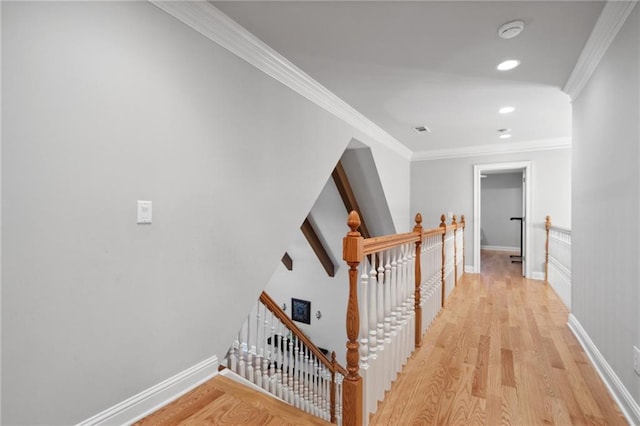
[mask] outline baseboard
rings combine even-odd
[[[572,331],[584,349],[595,368],[604,382],[613,398],[630,424],[635,425],[640,424],[640,407],[618,377],[581,325],[577,319],[573,314],[569,314],[568,326]]]
[[[475,267],[470,265],[465,265],[464,268],[464,272],[467,273],[475,273]]]
[[[274,398],[279,399],[274,395],[250,381],[229,369],[225,368],[220,371],[219,374],[246,386],[251,388],[264,394]]]
[[[519,253],[521,248],[517,247],[503,246],[487,245],[481,245],[481,250],[501,251]]]
[[[112,425],[120,425],[131,424],[152,413],[210,379],[218,373],[218,357],[213,356],[131,397],[124,401],[113,406],[78,424],[77,426]]]
[[[538,280],[543,280],[545,279],[545,275],[544,272],[537,271],[533,271],[532,274],[531,279]]]

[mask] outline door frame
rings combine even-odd
[[[523,170],[525,181],[523,187],[525,208],[524,209],[524,243],[523,247],[524,253],[520,254],[525,256],[524,265],[524,275],[527,279],[532,277],[532,222],[531,212],[532,210],[532,180],[533,166],[532,161],[519,161],[519,162],[480,164],[474,165],[474,226],[473,235],[474,241],[473,245],[474,273],[481,273],[480,249],[481,221],[481,176],[484,172],[506,170]]]

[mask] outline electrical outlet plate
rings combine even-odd
[[[633,365],[635,373],[640,376],[640,350],[638,347],[634,346],[634,350]]]

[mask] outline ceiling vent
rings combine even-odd
[[[498,34],[500,38],[506,39],[510,39],[515,37],[519,35],[523,31],[524,27],[524,22],[519,20],[515,20],[517,21],[513,21],[503,24],[498,30]]]
[[[423,125],[424,126],[417,126],[413,128],[414,131],[420,134],[425,133],[431,133],[431,131],[427,126]]]

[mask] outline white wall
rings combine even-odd
[[[340,158],[361,211],[359,212],[366,222],[368,229],[372,236],[380,236],[396,233],[395,228],[384,191],[382,187],[376,165],[371,154],[371,150],[365,147],[360,149],[348,149]],[[408,224],[403,224],[404,229]]]
[[[549,214],[554,218],[554,224],[571,227],[571,149],[558,149],[532,152],[411,162],[411,212],[422,212],[424,223],[428,227],[437,226],[441,214],[452,210],[456,215],[464,214],[466,219],[465,240],[465,255],[468,263],[473,261],[473,165],[484,164],[525,161],[532,161],[533,176],[532,189],[533,258],[532,271],[539,274],[543,272],[545,233],[544,228],[545,216]]]
[[[520,250],[520,221],[511,221],[510,217],[523,217],[523,209],[522,172],[511,173],[488,174],[481,181],[481,246],[503,247]]]
[[[636,6],[573,106],[574,135],[572,221],[572,305],[573,313],[593,342],[636,401],[640,401],[640,380],[633,372],[632,359],[632,346],[640,344],[639,292],[640,274],[638,267],[640,254],[638,217],[640,212],[640,131],[639,127],[640,107],[640,31],[639,27],[640,9]]]
[[[334,277],[329,277],[301,231],[296,233],[286,249],[293,261],[293,270],[289,271],[280,263],[265,290],[281,307],[284,302],[287,306],[286,314],[291,316],[291,297],[311,301],[312,312],[310,325],[299,323],[295,323],[318,346],[336,352],[337,359],[344,367],[346,363],[346,313],[348,294],[348,267],[342,259],[342,240],[348,230],[346,223],[346,211],[333,179],[329,179],[311,211],[310,216],[317,231],[322,234],[325,245],[336,266]],[[315,317],[317,310],[323,314],[321,320]]]
[[[352,137],[371,147],[397,228],[408,227],[409,162],[370,139],[146,2],[18,2],[2,4],[2,327],[2,424],[70,424],[78,422],[215,354],[223,357],[244,317],[264,287]],[[135,225],[135,202],[140,199],[154,201],[153,225]]]

